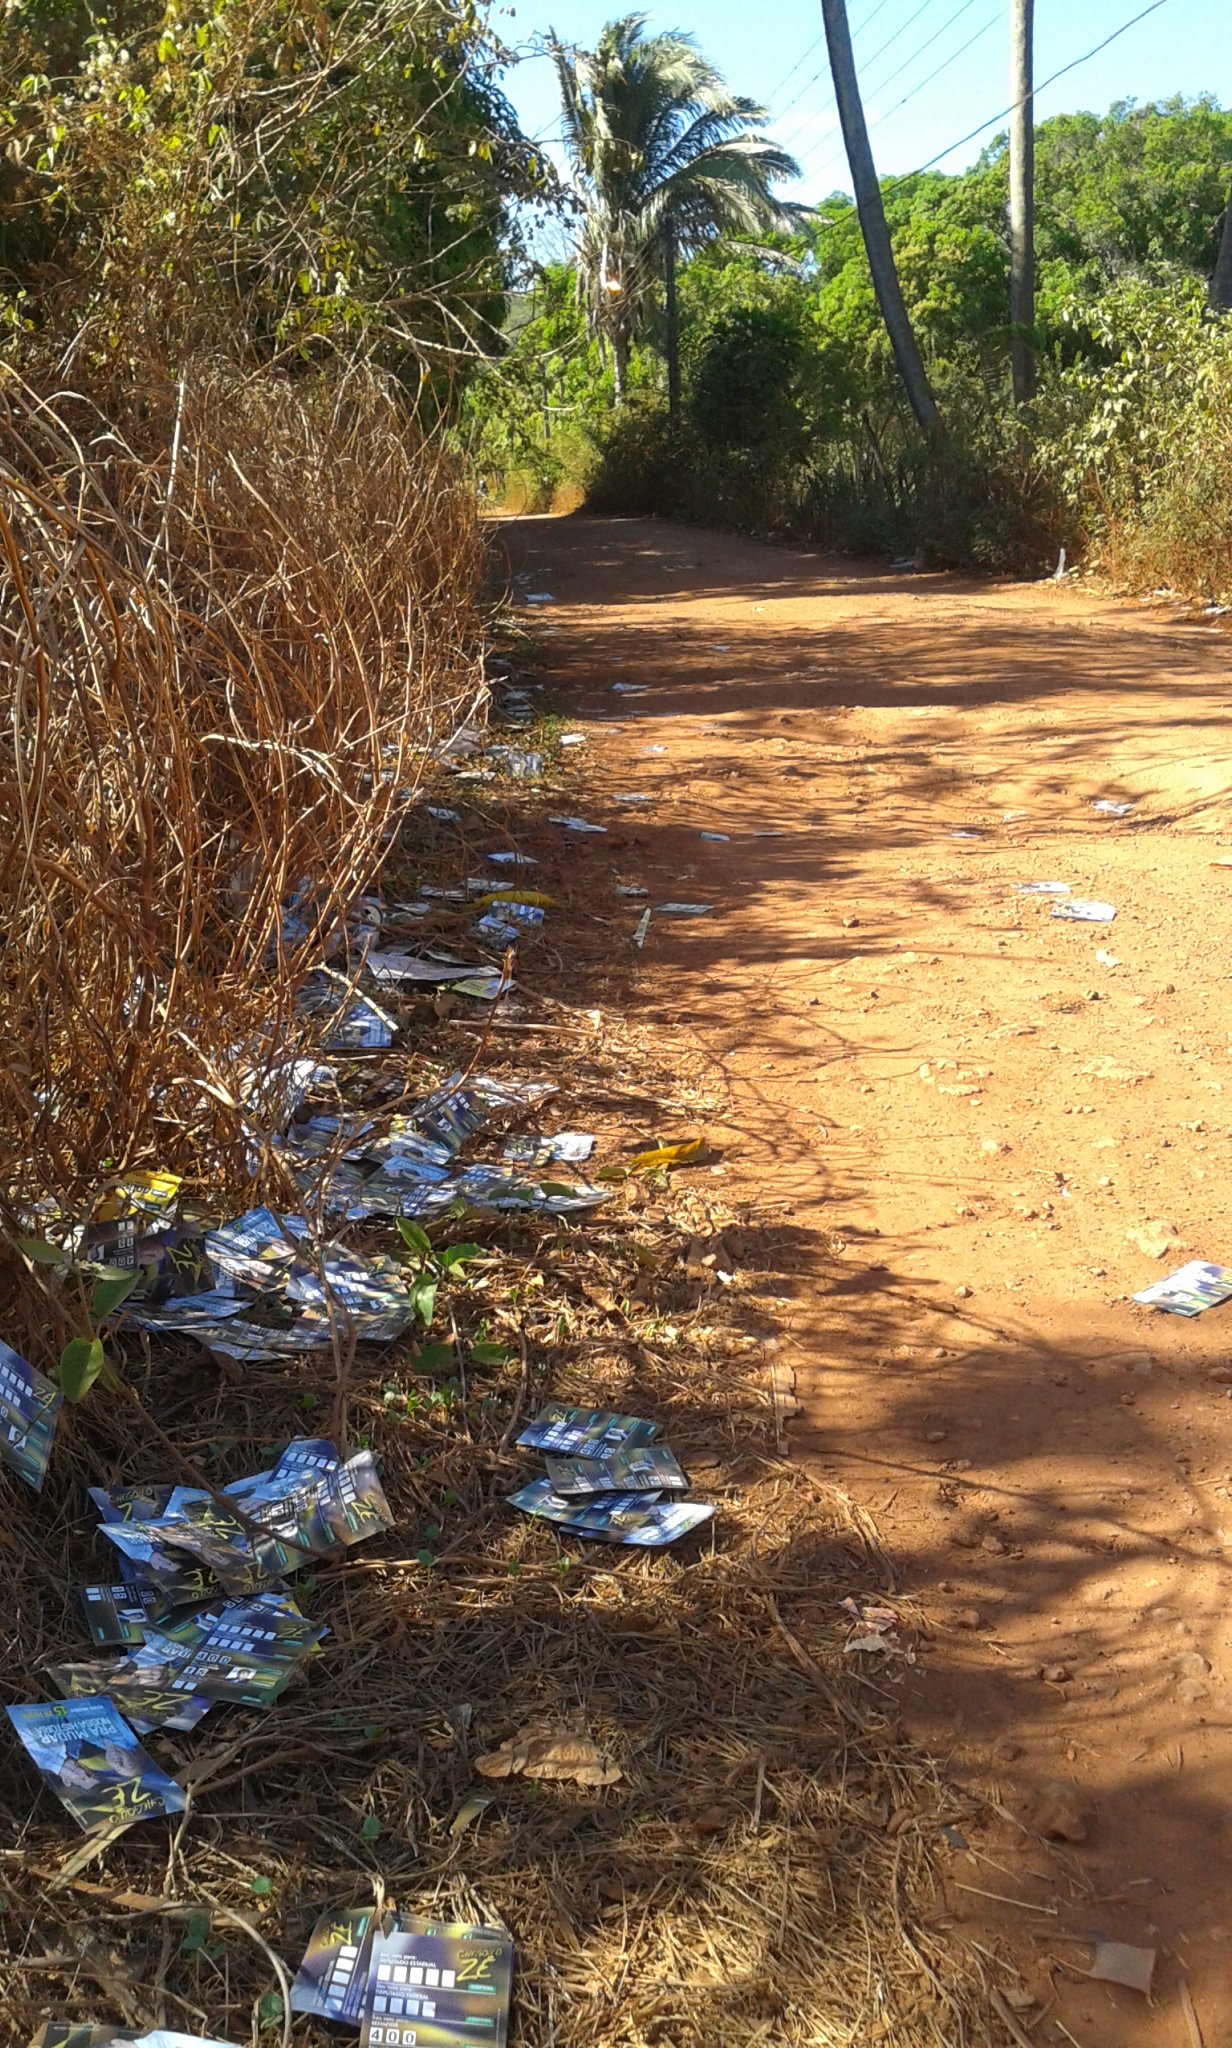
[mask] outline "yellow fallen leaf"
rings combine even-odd
[[[707,1156],[708,1148],[704,1137],[683,1143],[660,1146],[639,1154],[629,1164],[629,1171],[649,1170],[674,1165],[698,1163]]]

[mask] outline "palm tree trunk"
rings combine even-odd
[[[628,337],[622,332],[618,332],[612,336],[612,344],[614,375],[614,396],[615,406],[618,410],[624,406],[627,364],[629,348]]]
[[[1232,310],[1232,190],[1230,190],[1224,217],[1219,251],[1208,292],[1208,306],[1211,311],[1222,313]]]
[[[669,217],[664,226],[664,247],[663,251],[665,298],[669,420],[673,425],[678,421],[680,401],[680,378],[679,343],[676,286],[676,245],[674,224]]]
[[[939,416],[898,281],[891,244],[860,97],[845,0],[822,0],[822,13],[840,120],[855,192],[857,210],[877,300],[901,378],[917,422],[930,430],[939,426]]]
[[[1033,31],[1034,0],[1010,0],[1011,102],[1009,143],[1010,225],[1011,248],[1010,301],[1012,383],[1015,404],[1023,404],[1034,394],[1035,362],[1028,335],[1034,326],[1034,228]]]

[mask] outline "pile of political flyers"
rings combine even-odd
[[[360,2048],[456,2048],[476,2040],[506,2048],[513,1962],[513,1944],[506,1931],[462,1923],[441,1923],[406,1914],[361,1909],[325,1914],[317,1924],[291,1991],[292,2011],[360,2026]]]
[[[715,1514],[711,1505],[661,1497],[685,1489],[690,1482],[669,1448],[652,1444],[658,1425],[647,1419],[549,1402],[518,1438],[519,1446],[538,1450],[545,1455],[546,1476],[535,1479],[509,1497],[509,1504],[586,1539],[642,1547],[661,1547],[680,1538]]]

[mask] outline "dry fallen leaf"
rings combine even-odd
[[[496,1751],[476,1760],[475,1768],[481,1775],[493,1779],[523,1774],[532,1779],[549,1780],[572,1779],[581,1784],[601,1786],[620,1781],[620,1769],[605,1762],[599,1749],[589,1738],[536,1719]]]

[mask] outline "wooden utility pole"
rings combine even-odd
[[[1035,362],[1030,337],[1034,324],[1034,190],[1033,25],[1034,0],[1010,0],[1010,80],[1011,102],[1009,138],[1010,234],[1011,245],[1010,300],[1012,385],[1015,404],[1023,404],[1034,394]]]
[[[931,391],[899,283],[860,96],[845,0],[821,0],[823,19],[839,115],[855,193],[858,216],[878,304],[889,337],[895,361],[915,417],[921,425],[932,430],[939,425],[939,413]]]
[[[1220,246],[1208,293],[1208,307],[1211,312],[1223,313],[1232,311],[1232,191],[1230,189],[1224,216]]]

